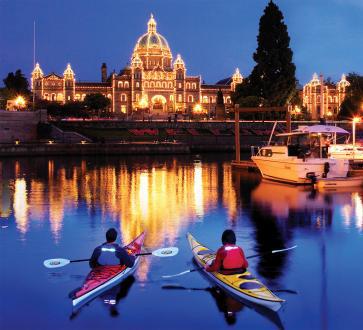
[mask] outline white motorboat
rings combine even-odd
[[[272,180],[296,184],[308,184],[315,183],[318,178],[346,178],[349,170],[349,160],[345,158],[340,159],[332,157],[329,153],[327,142],[327,137],[335,133],[343,133],[348,132],[338,127],[322,125],[316,125],[312,126],[304,126],[290,133],[285,133],[276,135],[277,139],[275,142],[263,147],[259,148],[257,153],[251,157],[259,169],[263,177]]]

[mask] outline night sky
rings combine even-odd
[[[158,24],[157,29],[167,40],[175,59],[177,53],[181,54],[186,64],[188,75],[200,75],[209,84],[231,75],[237,66],[245,77],[250,73],[254,65],[252,55],[256,48],[259,19],[268,0],[120,0],[0,0],[0,84],[8,72],[21,68],[29,77],[33,63],[33,22],[36,21],[36,58],[46,75],[52,71],[62,74],[69,61],[79,81],[100,81],[100,63],[106,62],[109,69],[118,71],[128,63],[138,37],[146,32],[148,18],[152,12]],[[314,72],[321,73],[337,81],[343,73],[355,72],[363,74],[363,0],[275,0],[284,15],[291,40],[290,45],[294,53],[294,62],[297,67],[297,77],[302,85],[309,80]]]

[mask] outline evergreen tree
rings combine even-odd
[[[29,88],[29,84],[27,80],[19,68],[18,70],[16,70],[15,74],[12,72],[8,73],[7,77],[3,80],[5,86],[10,92],[14,94],[18,94],[29,95],[30,93]]]
[[[295,65],[292,61],[293,53],[289,46],[290,38],[288,34],[287,27],[283,21],[283,15],[276,4],[271,0],[265,9],[263,14],[260,19],[259,28],[259,34],[257,38],[258,44],[257,51],[253,54],[253,58],[256,64],[250,76],[241,84],[237,88],[233,99],[237,103],[245,103],[244,99],[248,97],[252,100],[255,105],[256,97],[262,106],[283,106],[290,102],[296,91]]]
[[[340,107],[340,111],[337,118],[344,120],[350,119],[356,115],[363,115],[360,111],[363,106],[363,77],[355,73],[351,73],[347,75],[347,79],[350,83],[350,87],[349,85],[346,92],[346,96]]]

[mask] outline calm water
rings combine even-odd
[[[300,188],[261,181],[255,174],[231,171],[228,156],[200,156],[117,158],[23,158],[16,161],[10,159],[0,160],[0,247],[1,251],[0,292],[0,328],[5,329],[133,329],[279,329],[361,329],[363,274],[363,190],[316,193]],[[219,247],[221,232],[228,227],[233,228],[247,255],[283,248],[297,244],[298,248],[289,253],[250,259],[250,270],[272,289],[293,291],[277,294],[288,301],[277,314],[264,312],[244,305],[213,289],[203,290],[182,290],[211,288],[211,284],[197,272],[169,280],[162,279],[161,275],[177,273],[192,267],[191,253],[184,235],[189,231],[213,249]],[[88,258],[94,247],[104,241],[104,233],[112,225],[122,233],[122,242],[126,243],[143,230],[147,231],[146,248],[150,250],[166,246],[178,246],[181,252],[174,258],[144,257],[134,277],[76,311],[72,311],[68,293],[81,284],[89,270],[87,263],[74,264],[55,270],[45,269],[42,264],[43,260],[56,257],[73,258]],[[116,299],[117,305],[106,304],[111,299]],[[162,286],[179,286],[179,289],[167,289]]]

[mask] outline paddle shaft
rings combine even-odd
[[[70,263],[81,262],[91,261],[89,260],[91,259],[78,259],[76,260],[70,260]],[[139,256],[150,255],[153,253],[149,252],[147,253],[141,253],[135,254],[135,256]]]

